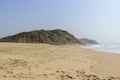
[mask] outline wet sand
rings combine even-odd
[[[96,60],[100,62],[99,63],[93,67],[95,72],[103,76],[120,76],[120,54],[113,53],[109,53],[99,52],[100,53],[96,52],[96,54],[92,55],[91,58]]]
[[[119,74],[120,74],[119,70],[120,70],[119,60],[120,55],[110,54],[99,52],[94,51],[92,50],[80,48],[79,46],[75,45],[76,46],[70,45],[58,45],[60,46],[55,45],[41,44],[33,43],[35,44],[21,43],[0,43],[0,80],[109,80],[107,79],[115,80],[120,80],[120,78]]]

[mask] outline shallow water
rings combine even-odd
[[[97,51],[110,52],[120,54],[120,44],[116,43],[118,44],[102,44],[92,45],[88,45],[82,47],[84,48],[88,48],[93,49]]]

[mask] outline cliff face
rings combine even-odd
[[[62,30],[55,29],[57,30],[41,30],[28,32],[24,32],[11,36],[5,37],[1,39],[0,38],[0,42],[13,42],[28,43],[42,43],[57,44],[71,44],[76,43],[80,44],[80,41],[72,35],[66,31]]]
[[[97,41],[85,38],[81,39],[79,39],[82,44],[98,44],[98,42]]]

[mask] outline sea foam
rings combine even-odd
[[[119,53],[120,55],[120,44],[116,43],[118,44],[103,44],[91,45],[81,46],[84,48],[88,48],[98,51],[106,52]]]

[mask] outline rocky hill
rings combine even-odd
[[[85,38],[81,39],[79,39],[82,44],[98,44],[98,42],[97,41]]]
[[[0,39],[0,42],[13,42],[28,43],[42,43],[57,44],[71,44],[76,43],[80,44],[81,42],[75,37],[66,31],[57,29],[55,30],[40,30],[28,32],[24,32],[14,35],[6,37]]]

